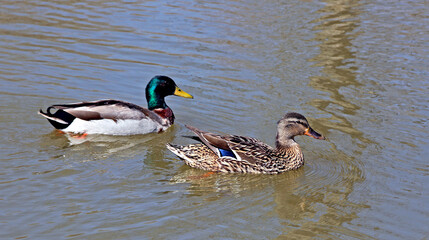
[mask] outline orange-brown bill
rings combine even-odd
[[[308,136],[312,137],[316,139],[325,140],[325,137],[315,131],[310,127],[305,131],[305,133],[304,134]]]

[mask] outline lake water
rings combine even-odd
[[[0,9],[0,96],[1,100],[0,183],[0,239],[427,239],[429,235],[429,51],[428,6],[426,1],[353,1],[349,0],[325,1],[102,1],[26,1],[4,0]],[[232,174],[214,174],[206,176],[204,171],[191,169],[165,148],[165,143],[186,144],[193,142],[184,123],[209,131],[251,136],[273,145],[277,121],[288,111],[300,112],[308,118],[312,127],[330,140],[320,141],[306,137],[297,137],[306,158],[305,167],[276,176]],[[176,114],[176,125],[164,133],[139,136],[90,136],[85,139],[72,138],[54,131],[50,124],[35,112],[52,104],[111,98],[124,100],[145,106],[144,88],[151,77],[160,74],[172,77],[181,88],[194,96],[193,100],[169,96],[166,101]]]

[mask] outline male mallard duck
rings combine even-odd
[[[219,172],[230,172],[276,174],[298,168],[304,164],[304,158],[298,143],[295,142],[294,137],[300,135],[307,135],[317,139],[325,140],[325,138],[310,127],[305,117],[301,113],[288,113],[278,122],[277,126],[276,149],[254,138],[232,135],[220,135],[202,131],[194,127],[186,126],[198,136],[203,144],[194,144],[186,146],[175,146],[167,143],[167,148],[175,154],[184,160],[186,165],[205,170]]]
[[[166,96],[173,95],[189,98],[193,98],[191,95],[181,90],[172,79],[166,76],[155,76],[150,81],[146,87],[146,97],[148,105],[148,109],[131,103],[117,100],[103,100],[87,102],[53,105],[47,108],[46,113],[41,110],[38,113],[45,117],[56,128],[62,131],[67,132],[86,134],[102,134],[119,135],[142,134],[153,132],[160,132],[165,130],[174,123],[175,118],[173,112],[166,104],[164,99]],[[52,113],[52,108],[57,111]]]

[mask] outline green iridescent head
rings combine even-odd
[[[166,96],[173,95],[180,96],[186,98],[193,98],[191,95],[181,90],[175,83],[172,79],[166,76],[159,76],[159,75],[152,78],[146,87],[146,97],[148,104],[149,111],[158,108],[164,109],[168,107],[167,106],[164,99]]]

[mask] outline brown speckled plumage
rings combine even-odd
[[[323,139],[325,138],[313,130],[309,125],[305,117],[297,113],[287,113],[278,123],[276,143],[276,149],[254,138],[232,135],[220,135],[202,131],[190,126],[186,126],[198,136],[203,144],[194,144],[186,146],[178,146],[167,144],[167,148],[184,160],[186,164],[192,167],[210,171],[223,172],[229,172],[276,174],[291,170],[298,168],[304,164],[304,158],[299,145],[295,142],[294,137],[298,135],[308,135],[318,139]],[[229,152],[234,156],[222,156],[219,148]]]

